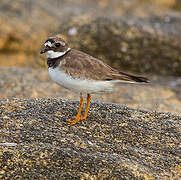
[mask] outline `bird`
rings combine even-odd
[[[70,48],[67,42],[59,35],[54,36],[50,37],[44,42],[42,50],[41,49],[40,54],[46,54],[48,68],[49,74],[52,80],[59,85],[65,88],[80,94],[80,103],[78,111],[76,117],[72,120],[66,120],[71,126],[82,120],[86,119],[88,114],[88,110],[90,105],[91,99],[91,94],[112,93],[113,89],[116,84],[129,83],[147,83],[150,81],[145,77],[141,77],[125,73],[113,68],[102,61],[88,54],[78,50]],[[87,94],[87,104],[85,110],[84,115],[81,114],[82,108],[84,103],[83,94]]]

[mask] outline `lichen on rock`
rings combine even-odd
[[[66,121],[76,114],[76,109],[79,103],[75,101],[64,101],[60,99],[5,99],[0,101],[0,117],[1,135],[0,154],[1,166],[0,179],[13,178],[29,178],[34,179],[39,178],[56,179],[89,178],[99,179],[103,178],[126,179],[179,179],[180,175],[179,166],[180,162],[180,139],[181,117],[173,114],[153,111],[147,111],[139,110],[113,104],[97,103],[92,103],[87,119],[73,126],[68,125]],[[6,147],[6,143],[16,143],[16,145]],[[8,111],[7,106],[14,111]],[[22,108],[15,108],[19,106],[20,104]]]

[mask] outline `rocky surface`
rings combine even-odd
[[[179,9],[180,1],[174,0],[141,0],[121,0],[103,1],[91,0],[86,1],[80,0],[74,1],[24,0],[20,1],[6,0],[1,0],[0,7],[0,66],[18,66],[45,67],[45,58],[39,56],[39,51],[44,40],[50,35],[59,33],[69,42],[71,47],[82,50],[101,59],[117,69],[144,74],[153,82],[148,85],[128,85],[116,87],[114,93],[100,96],[93,96],[88,118],[71,127],[66,121],[76,115],[79,104],[78,100],[80,96],[60,87],[50,80],[47,70],[41,69],[19,68],[15,67],[9,68],[0,68],[0,179],[181,179],[181,97],[181,58],[180,49],[181,13],[169,9],[171,8]],[[100,103],[100,101],[116,103],[121,105]],[[159,77],[153,74],[160,74],[165,76]],[[168,111],[174,114],[158,111]],[[62,97],[70,100],[61,100]],[[173,77],[167,75],[178,75]]]
[[[77,114],[78,102],[72,101],[66,101],[59,99],[5,99],[0,101],[0,179],[85,179],[181,179],[181,138],[181,117],[168,113],[139,110],[113,104],[96,103],[92,103],[90,109],[87,119],[73,126],[68,125],[66,120]]]
[[[92,102],[99,101],[115,103],[122,105],[126,105],[133,108],[139,108],[147,110],[167,111],[176,113],[181,115],[181,79],[179,78],[165,77],[160,78],[153,76],[148,76],[152,82],[147,85],[125,85],[116,87],[113,93],[109,94],[95,95],[92,96]],[[79,94],[76,94],[57,85],[51,80],[47,71],[48,70],[41,70],[26,68],[27,69],[19,68],[0,68],[0,98],[10,98],[14,97],[21,98],[43,98],[47,97],[52,98],[61,98],[75,100],[79,100]]]
[[[24,1],[2,0],[0,7],[0,23],[1,27],[0,32],[0,65],[7,66],[21,65],[22,66],[41,66],[43,63],[37,63],[36,59],[40,59],[39,52],[41,45],[49,35],[55,34],[59,33],[70,42],[70,46],[84,51],[96,57],[100,58],[111,65],[121,70],[126,69],[130,71],[162,74],[177,75],[181,75],[181,63],[180,54],[181,50],[180,46],[181,38],[180,39],[181,16],[179,12],[170,11],[167,7],[173,7],[177,5],[175,0],[153,1],[148,1],[149,5],[143,1],[138,0],[132,1],[125,0],[101,1],[84,1],[80,0],[76,1],[54,1],[42,0],[38,1],[28,0]]]

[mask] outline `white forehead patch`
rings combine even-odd
[[[43,45],[46,46],[52,47],[52,43],[49,41],[48,41]]]

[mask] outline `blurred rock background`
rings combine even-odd
[[[67,99],[78,99],[78,96],[58,86],[51,81],[46,70],[46,58],[39,55],[41,47],[47,37],[57,34],[61,34],[64,39],[68,41],[71,47],[81,50],[103,60],[103,61],[116,68],[126,72],[140,74],[146,76],[152,80],[152,84],[145,86],[127,86],[117,87],[114,93],[109,95],[96,96],[94,100],[106,101],[143,109],[149,109],[163,111],[168,111],[176,113],[181,113],[181,47],[181,4],[180,0],[114,0],[110,1],[106,0],[56,0],[52,1],[48,0],[1,0],[0,7],[0,77],[0,98],[21,97],[29,98],[50,97],[61,97]]]

